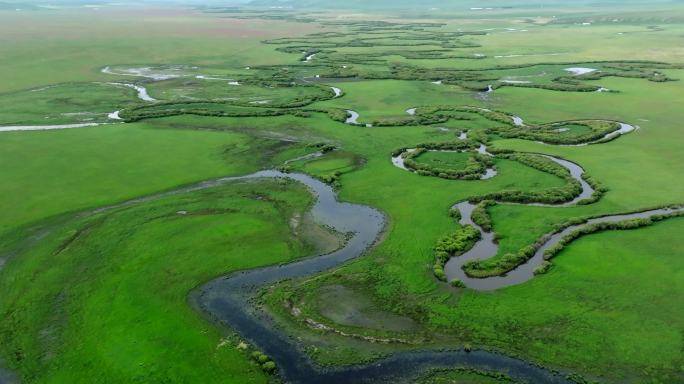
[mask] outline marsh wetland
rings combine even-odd
[[[0,211],[0,383],[121,383],[125,382],[212,383],[672,383],[684,381],[684,327],[682,238],[684,209],[682,103],[684,8],[676,3],[627,1],[568,4],[550,0],[541,9],[520,1],[484,8],[477,2],[384,2],[336,4],[293,0],[282,4],[268,1],[239,4],[72,4],[12,3],[0,7],[0,68]]]

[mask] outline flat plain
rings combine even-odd
[[[307,175],[331,188],[339,201],[371,207],[384,215],[384,227],[378,238],[350,259],[321,271],[256,287],[243,311],[257,324],[265,318],[321,376],[348,372],[424,351],[469,356],[448,367],[432,362],[425,369],[396,373],[380,372],[374,382],[471,383],[536,382],[509,361],[540,369],[548,382],[601,383],[671,383],[684,381],[684,260],[681,251],[684,158],[682,120],[684,63],[682,7],[675,3],[575,6],[554,5],[537,10],[517,1],[507,8],[430,11],[288,9],[118,5],[29,10],[0,10],[0,227],[0,382],[50,383],[187,382],[269,383],[295,381],[297,366],[240,326],[207,310],[199,299],[208,283],[258,268],[312,260],[345,247],[355,237],[324,223],[316,216],[313,186],[282,175]],[[584,229],[547,255],[524,281],[506,281],[535,260],[532,255],[551,235],[574,224]],[[491,235],[496,246],[488,255],[465,262],[463,282],[449,274],[449,260],[467,256]],[[644,218],[593,227],[587,219],[645,211]],[[219,178],[246,175],[270,169],[282,176],[214,183]],[[479,353],[497,361],[483,366],[471,362]],[[495,289],[480,289],[468,279],[493,282]],[[475,208],[471,214],[453,207],[469,200]],[[579,166],[584,174],[573,176],[562,160]]]

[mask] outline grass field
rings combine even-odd
[[[2,290],[11,294],[4,295],[0,310],[5,314],[0,331],[5,350],[20,350],[13,358],[20,374],[29,381],[58,383],[65,382],[177,381],[224,382],[227,376],[236,382],[266,382],[258,367],[249,365],[247,354],[236,348],[240,340],[209,325],[188,304],[187,293],[207,280],[227,272],[286,261],[313,252],[308,245],[291,236],[290,218],[302,213],[311,200],[301,186],[276,181],[241,184],[172,197],[79,220],[72,220],[46,238],[15,262],[8,264],[3,272]],[[166,364],[170,361],[178,361],[171,370]],[[243,245],[259,242],[258,248]]]
[[[268,310],[314,359],[327,365],[363,361],[395,351],[436,347],[490,349],[601,383],[669,383],[683,380],[684,290],[680,252],[684,219],[671,219],[644,229],[596,233],[573,242],[555,258],[552,270],[523,284],[490,292],[453,288],[436,280],[432,274],[435,241],[458,228],[448,209],[463,199],[503,191],[539,192],[564,187],[565,180],[511,159],[493,158],[498,175],[489,180],[449,180],[408,172],[391,165],[391,152],[425,143],[454,143],[462,130],[494,149],[548,154],[576,162],[608,191],[595,203],[570,207],[543,207],[501,203],[488,208],[499,245],[499,257],[526,247],[566,219],[629,212],[684,202],[683,113],[684,51],[679,43],[684,21],[675,18],[679,5],[640,6],[530,9],[515,5],[510,9],[416,14],[373,10],[370,14],[288,11],[205,12],[179,7],[116,7],[0,12],[0,126],[112,121],[107,115],[116,110],[145,112],[145,120],[85,128],[28,132],[0,132],[0,365],[13,370],[25,383],[108,382],[274,382],[247,358],[254,345],[242,351],[235,333],[212,324],[188,304],[188,293],[203,283],[232,271],[285,262],[338,246],[331,235],[309,222],[301,232],[292,228],[312,202],[309,192],[297,184],[272,181],[237,184],[169,197],[85,217],[78,212],[214,178],[275,168],[328,144],[336,148],[322,156],[287,163],[288,170],[306,173],[334,185],[342,200],[369,205],[384,212],[388,221],[382,240],[367,255],[332,272],[271,287],[262,299]],[[638,126],[638,130],[607,143],[585,146],[548,145],[503,135],[559,121],[557,137],[587,134],[588,126],[563,122],[582,119],[616,120]],[[314,330],[282,308],[282,300],[299,301],[304,316],[356,335],[409,338],[416,344],[378,344]],[[437,371],[421,377],[425,384],[510,382],[506,377],[470,371]],[[160,65],[183,66],[172,79],[102,73],[106,66],[117,72]],[[428,152],[415,160],[461,170],[470,153]],[[139,100],[134,89],[100,84],[114,80],[144,86],[158,102]],[[607,76],[571,76],[567,67],[592,67]],[[359,126],[343,124],[347,109],[360,113]],[[409,115],[407,108],[442,106],[437,112]],[[445,109],[466,106],[487,109],[495,118],[483,112]],[[527,127],[513,127],[509,116],[521,116]],[[27,23],[40,27],[30,32],[18,27]],[[343,95],[335,98],[329,87],[341,88]],[[591,92],[601,86],[613,92]]]
[[[282,63],[289,62],[290,56],[272,51],[271,47],[259,45],[259,41],[265,38],[280,36],[284,33],[289,36],[315,31],[315,25],[306,25],[263,20],[251,22],[214,17],[182,8],[143,7],[103,9],[96,11],[89,9],[81,9],[34,12],[3,11],[0,35],[3,43],[0,49],[0,64],[4,68],[0,91],[9,91],[72,81],[103,81],[112,79],[99,71],[102,67],[115,64],[185,64],[191,60],[196,64],[210,66],[215,65],[241,67],[248,65]],[[37,26],[35,33],[24,33],[21,27],[28,24]],[[51,60],[34,60],[37,52]]]
[[[453,169],[460,169],[465,167],[469,156],[467,153],[459,153],[427,152],[417,158],[417,161],[425,163],[448,168]]]
[[[0,166],[3,177],[12,179],[13,183],[3,183],[1,188],[3,216],[0,220],[0,229],[4,231],[58,214],[104,205],[198,181],[227,175],[248,173],[269,164],[270,158],[289,146],[278,141],[251,137],[243,134],[192,130],[172,130],[155,128],[153,124],[140,123],[58,131],[4,133],[0,139],[0,146],[5,159]],[[256,147],[263,154],[271,152],[270,156],[258,158],[244,155]]]

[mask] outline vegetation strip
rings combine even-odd
[[[475,226],[480,232],[481,239],[466,252],[461,252],[460,256],[450,258],[445,267],[446,276],[449,281],[456,280],[463,282],[468,288],[484,291],[494,290],[523,283],[531,279],[537,274],[547,271],[550,267],[550,261],[564,246],[582,235],[603,230],[618,229],[630,229],[648,225],[654,222],[670,217],[684,214],[684,207],[662,208],[641,212],[606,216],[589,219],[580,223],[568,226],[559,232],[550,233],[541,237],[532,245],[525,247],[516,254],[508,254],[501,258],[488,262],[497,253],[498,249],[493,232],[486,231],[473,221],[475,211],[478,207],[467,201],[456,205],[461,213],[460,224],[464,226]]]

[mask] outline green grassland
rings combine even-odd
[[[432,152],[426,152],[416,158],[416,161],[422,162],[433,165],[437,166],[450,168],[455,169],[460,169],[465,167],[468,159],[470,155],[466,153]]]
[[[316,30],[316,26],[312,24],[296,24],[279,21],[265,21],[255,20],[250,22],[214,17],[183,8],[162,8],[142,6],[138,7],[93,10],[88,8],[35,12],[2,11],[3,22],[0,27],[0,64],[5,69],[2,73],[0,91],[9,91],[73,81],[98,81],[113,80],[110,76],[100,73],[100,69],[108,65],[123,64],[186,64],[192,60],[196,65],[240,67],[247,65],[285,63],[289,60],[288,56],[274,51],[268,46],[260,45],[259,41],[265,38],[281,36],[284,32],[290,37]],[[36,33],[24,33],[24,27],[29,24],[36,28]],[[36,60],[37,52],[48,60]],[[118,79],[130,80],[130,76],[122,76]]]
[[[284,104],[291,100],[299,98],[324,97],[330,93],[329,89],[323,89],[316,87],[262,87],[254,85],[235,85],[225,84],[229,81],[216,80],[188,79],[182,78],[154,83],[149,89],[151,96],[164,100],[231,100],[237,103],[252,104],[257,105]]]
[[[404,110],[421,105],[462,104],[476,104],[473,94],[457,86],[450,85],[440,86],[426,82],[421,82],[394,80],[384,80],[382,81],[373,81],[334,83],[333,85],[342,89],[346,94],[343,99],[326,101],[314,104],[321,107],[332,106],[355,110],[361,115],[360,122],[371,122],[377,119],[385,119],[408,116]]]
[[[565,180],[510,159],[495,158],[497,176],[487,180],[450,180],[411,173],[391,165],[391,152],[423,143],[456,142],[461,129],[486,140],[493,149],[550,154],[578,163],[608,190],[596,203],[572,207],[539,207],[500,203],[488,209],[500,247],[498,257],[525,247],[566,219],[635,211],[682,202],[684,163],[682,119],[684,51],[678,46],[683,24],[671,21],[650,29],[658,12],[625,11],[617,22],[596,21],[618,17],[613,8],[539,10],[537,18],[517,9],[493,11],[490,18],[470,11],[440,25],[417,26],[408,22],[445,22],[443,14],[398,20],[395,14],[373,14],[380,24],[352,12],[344,22],[333,13],[211,12],[141,7],[134,9],[101,9],[108,17],[82,21],[85,9],[0,15],[0,106],[0,125],[70,123],[85,118],[69,114],[87,112],[99,123],[111,112],[139,113],[140,121],[69,130],[34,132],[0,132],[0,297],[0,362],[18,373],[25,382],[266,382],[271,379],[251,364],[231,331],[215,327],[188,305],[188,293],[201,284],[231,271],[284,262],[327,248],[310,233],[295,235],[290,219],[305,212],[312,199],[302,186],[271,181],[239,184],[170,197],[83,218],[73,213],[225,175],[240,175],[281,166],[288,160],[314,152],[321,142],[336,148],[320,157],[290,162],[287,167],[334,184],[342,200],[370,205],[384,212],[389,220],[382,240],[369,254],[330,273],[270,288],[262,301],[286,331],[298,337],[312,357],[326,365],[362,361],[398,350],[432,347],[491,349],[603,383],[681,382],[684,319],[681,248],[684,219],[672,219],[644,229],[598,233],[575,241],[558,255],[550,272],[524,284],[487,293],[447,287],[432,276],[434,242],[457,228],[448,210],[456,201],[501,191],[543,191],[564,186]],[[520,116],[530,125],[560,122],[558,137],[588,133],[587,126],[561,122],[583,119],[623,120],[641,129],[607,143],[579,147],[550,145],[501,136],[502,123],[471,111],[439,111],[424,118],[443,117],[438,123],[410,116],[405,109],[425,106],[478,107]],[[411,339],[415,345],[376,344],[310,329],[282,307],[282,300],[300,300],[304,315],[353,334]],[[102,67],[137,68],[171,63],[191,67],[186,76],[162,81],[101,73]],[[506,378],[459,371],[437,372],[422,377],[425,383],[475,383],[508,382]],[[462,169],[469,154],[426,152],[416,160]],[[99,85],[112,80],[144,84],[160,104],[138,100],[133,89]],[[564,67],[598,68],[607,76],[570,78]],[[42,26],[35,34],[22,33],[15,26],[28,20]],[[345,109],[357,110],[361,126],[344,124]],[[360,324],[345,320],[350,310],[366,316]],[[196,75],[238,80],[242,85],[200,78]],[[27,236],[43,228],[52,229],[46,237]],[[345,94],[335,99],[328,86],[339,87]],[[508,87],[498,80],[532,81]],[[565,91],[530,87],[560,85]],[[490,83],[498,88],[492,93],[481,92]],[[33,61],[33,51],[50,60]],[[602,86],[614,92],[587,92]]]
[[[15,261],[7,264],[2,281],[3,300],[0,309],[4,315],[0,333],[5,350],[16,350],[12,363],[27,381],[56,383],[69,382],[121,382],[125,381],[166,382],[192,381],[203,382],[224,382],[227,376],[236,382],[267,382],[259,367],[249,365],[247,354],[236,348],[240,339],[211,327],[187,302],[188,292],[207,280],[227,272],[287,261],[311,253],[314,249],[292,235],[290,219],[306,210],[311,200],[303,187],[292,183],[263,181],[239,184],[175,196],[82,219],[71,219]],[[171,370],[166,364],[175,361]],[[257,242],[259,246],[244,247]]]
[[[505,375],[501,374],[498,375],[485,372],[481,372],[464,370],[437,370],[427,374],[423,377],[419,378],[416,382],[422,384],[445,384],[449,383],[468,384],[481,384],[510,383],[514,383],[516,382]]]
[[[264,166],[271,165],[269,158],[294,145],[263,137],[253,137],[237,132],[216,132],[197,130],[179,130],[158,129],[153,123],[121,124],[71,130],[36,132],[5,132],[0,139],[0,145],[4,161],[0,164],[1,174],[12,182],[2,183],[0,190],[3,197],[1,207],[3,214],[0,220],[0,233],[38,220],[72,211],[104,205],[198,181],[228,175],[249,173]],[[257,147],[263,156],[257,158],[249,154]]]
[[[71,83],[31,89],[27,91],[11,92],[0,94],[0,115],[2,116],[1,125],[41,125],[60,124],[78,122],[106,122],[108,114],[133,104],[136,98],[134,90],[101,83]]]

